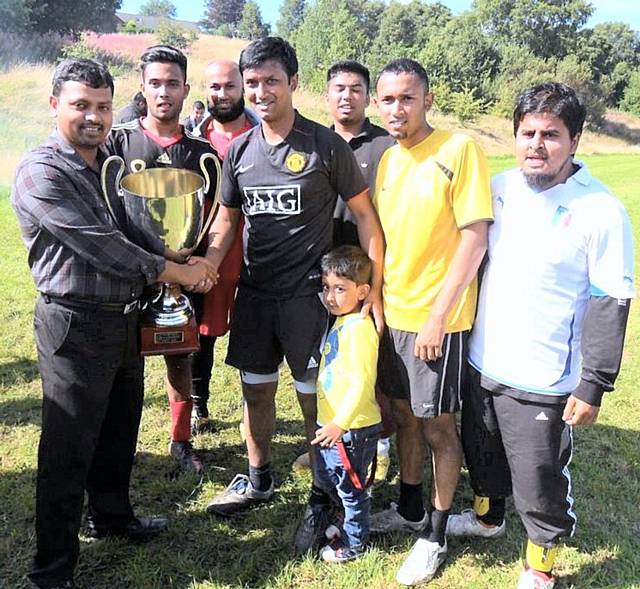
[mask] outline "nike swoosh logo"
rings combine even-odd
[[[243,173],[247,171],[253,167],[254,165],[253,163],[245,166],[238,166],[238,173]]]

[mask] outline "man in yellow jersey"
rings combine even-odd
[[[384,230],[387,246],[384,265],[384,307],[387,325],[380,350],[379,385],[391,398],[396,424],[401,481],[399,502],[372,517],[371,531],[380,533],[402,530],[418,532],[420,537],[396,576],[398,583],[412,585],[429,581],[447,557],[446,525],[462,461],[462,452],[454,416],[460,408],[460,394],[465,374],[467,337],[473,321],[477,296],[476,273],[486,249],[487,228],[492,216],[489,169],[480,148],[467,136],[433,129],[424,118],[433,101],[425,69],[412,59],[398,59],[385,66],[378,77],[376,101],[382,121],[398,144],[386,150],[379,164],[374,201]],[[433,480],[430,509],[424,510],[422,492],[422,476],[427,445],[432,453]]]

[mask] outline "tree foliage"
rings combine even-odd
[[[170,22],[169,20],[163,20],[156,29],[156,36],[159,43],[172,46],[182,50],[186,50],[197,40],[198,36],[194,31],[188,30],[174,22]]]
[[[240,38],[251,40],[265,37],[269,35],[269,26],[263,21],[259,7],[256,2],[252,0],[248,0],[244,6],[241,19],[238,25],[238,34]]]
[[[228,30],[234,31],[237,27],[242,18],[243,11],[246,0],[207,0],[205,7],[205,15],[202,22],[207,29],[212,30],[216,30],[222,27],[227,27]]]
[[[302,24],[307,4],[305,0],[284,0],[280,12],[280,16],[276,24],[276,30],[278,35],[286,39],[288,39],[292,34]]]
[[[587,100],[592,125],[600,124],[606,108],[636,105],[640,64],[640,33],[621,22],[599,24],[590,29],[585,26],[594,9],[588,0],[474,0],[470,10],[456,16],[440,2],[384,0],[309,0],[300,25],[293,32],[288,24],[293,7],[303,5],[301,0],[285,0],[278,31],[296,41],[303,82],[318,90],[324,86],[324,69],[334,60],[352,57],[361,60],[375,76],[386,63],[395,58],[408,57],[420,60],[441,95],[441,103],[452,110],[456,104],[461,119],[473,117],[486,108],[503,115],[510,115],[515,97],[526,87],[542,81],[563,80],[573,85]]]
[[[176,6],[169,0],[147,0],[140,6],[140,14],[147,16],[170,17],[176,17],[177,13]]]
[[[353,59],[364,61],[365,56],[364,51],[366,43],[366,37],[360,29],[357,19],[353,16],[343,2],[336,0],[317,0],[317,2],[307,10],[303,23],[295,32],[293,36],[293,42],[297,50],[302,80],[309,88],[319,91],[324,88],[326,71],[333,62],[342,59]]]
[[[548,58],[555,57],[561,59],[575,48],[579,29],[585,24],[593,12],[593,7],[585,0],[474,0],[473,9],[483,24],[484,31],[498,42],[518,45],[528,48],[536,57]]]

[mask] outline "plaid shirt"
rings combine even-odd
[[[87,299],[99,302],[125,303],[139,298],[145,285],[155,282],[165,266],[164,257],[149,253],[130,242],[116,226],[101,195],[99,176],[72,147],[55,131],[43,145],[30,152],[18,167],[11,197],[29,254],[28,260],[36,287],[41,292],[51,295]]]

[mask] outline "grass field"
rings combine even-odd
[[[192,477],[178,474],[166,452],[169,416],[162,383],[163,365],[159,359],[149,360],[146,375],[146,397],[131,495],[139,513],[168,515],[172,529],[149,545],[134,546],[118,541],[91,543],[83,537],[77,581],[85,589],[201,588],[348,589],[395,587],[394,574],[414,540],[398,534],[374,539],[374,546],[365,559],[340,568],[308,559],[294,559],[290,547],[298,518],[303,510],[310,477],[292,473],[290,463],[304,448],[300,416],[288,378],[283,378],[278,395],[278,423],[275,441],[275,467],[280,487],[275,502],[227,521],[207,516],[205,506],[245,465],[246,455],[236,427],[241,413],[238,375],[222,363],[226,341],[218,342],[211,406],[219,432],[196,437],[195,445],[202,450],[208,477],[200,487]],[[636,390],[640,375],[640,311],[633,305],[622,374],[616,392],[606,397],[598,426],[575,430],[576,451],[572,469],[579,522],[577,534],[561,550],[557,566],[562,588],[640,587],[640,515],[640,402]],[[0,184],[0,223],[4,228],[0,249],[3,301],[1,315],[4,326],[0,349],[0,588],[28,587],[23,577],[33,551],[34,488],[41,399],[31,325],[35,293],[27,267],[26,256],[8,198],[8,186]],[[510,517],[506,536],[496,541],[451,541],[449,563],[430,586],[437,588],[506,588],[515,587],[523,528],[516,517]],[[624,202],[635,225],[636,244],[640,241],[640,203],[637,195],[639,155],[602,155],[584,157],[593,170]],[[390,482],[374,493],[376,510],[397,496],[397,466],[394,462]],[[465,473],[456,496],[455,508],[463,508],[471,497]],[[512,158],[491,158],[493,172],[512,166]]]

